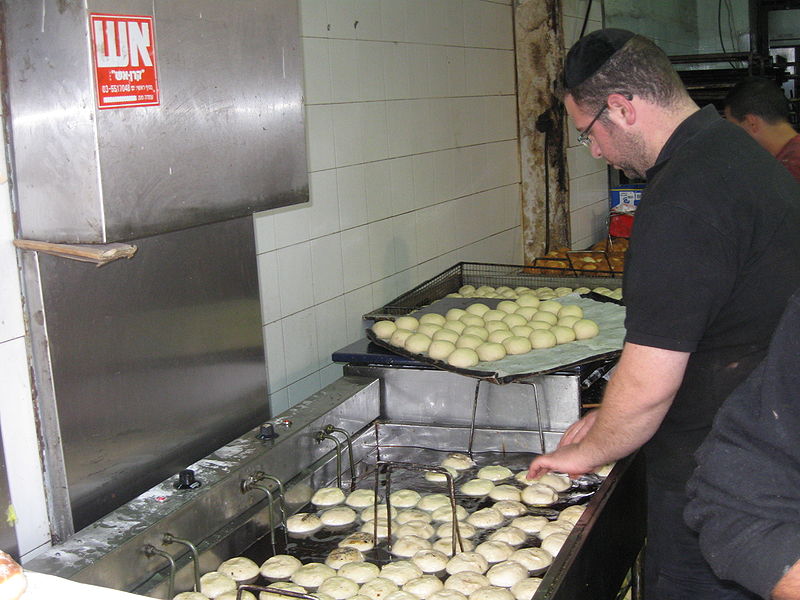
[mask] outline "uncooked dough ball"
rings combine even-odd
[[[341,576],[334,576],[324,581],[318,588],[318,593],[322,593],[327,594],[335,600],[345,600],[357,594],[359,589],[359,584],[348,578]]]
[[[290,555],[276,555],[266,560],[261,566],[260,571],[261,575],[268,579],[278,580],[287,579],[302,565],[301,561]]]
[[[574,316],[579,318],[583,318],[583,310],[580,306],[576,305],[565,305],[561,307],[558,313],[558,317],[561,318],[569,316]]]
[[[511,327],[511,332],[516,336],[524,337],[527,338],[533,331],[533,329],[527,325],[522,325],[518,326]]]
[[[413,535],[409,535],[399,539],[392,545],[391,552],[394,556],[405,558],[411,558],[418,552],[421,550],[429,550],[432,548],[432,544],[426,539]]]
[[[475,350],[481,362],[488,362],[500,360],[506,356],[507,352],[503,344],[490,342],[487,341],[477,347]]]
[[[434,522],[453,522],[453,511],[451,505],[447,505],[438,508],[432,512],[431,517]],[[463,521],[468,517],[469,513],[463,506],[456,505],[456,520]]]
[[[427,481],[437,483],[442,483],[447,482],[447,478],[445,474],[439,472],[429,471],[425,473],[424,477]],[[458,472],[451,467],[445,467],[440,467],[447,470],[448,474],[454,479],[458,477]]]
[[[539,311],[543,311],[552,313],[558,315],[560,311],[563,307],[561,303],[555,300],[547,300],[540,303],[539,307]]]
[[[544,321],[539,321],[533,320],[528,322],[528,326],[533,330],[532,333],[536,330],[544,330],[549,331],[551,325]]]
[[[421,521],[410,521],[407,523],[399,526],[393,533],[397,539],[401,539],[407,536],[415,536],[424,539],[429,539],[433,537],[435,533],[433,525],[428,522],[419,520]]]
[[[412,316],[406,315],[407,316],[402,316],[395,319],[395,323],[398,329],[406,329],[412,331],[416,331],[419,325],[419,322],[417,318]]]
[[[513,301],[507,300],[505,301],[501,301],[497,306],[497,310],[501,311],[508,314],[512,314],[516,312],[520,307],[520,305]]]
[[[555,491],[547,485],[533,483],[522,491],[522,501],[526,504],[533,506],[547,506],[557,501],[558,497]]]
[[[292,582],[307,588],[317,588],[327,579],[336,575],[336,570],[322,563],[311,562],[304,565],[294,572],[291,578]]]
[[[502,321],[489,321],[485,323],[485,328],[490,334],[497,331],[509,331],[508,325]]]
[[[473,294],[476,290],[475,286],[467,284],[462,286],[458,289],[458,293],[463,294],[461,295]]]
[[[558,492],[564,492],[572,486],[572,480],[566,475],[548,472],[543,474],[537,478],[528,481],[529,483],[534,482],[547,485]]]
[[[388,530],[389,525],[387,519],[383,518],[379,518],[368,521],[362,524],[361,531],[375,535],[377,527],[377,539],[386,539],[389,533]],[[391,526],[395,527],[394,522]]]
[[[461,347],[448,356],[447,362],[452,366],[459,368],[469,368],[475,366],[479,361],[478,355],[473,349],[466,347]],[[474,338],[478,340],[480,338]]]
[[[450,330],[460,335],[462,331],[466,328],[466,324],[458,320],[448,320],[443,327],[443,329]]]
[[[518,517],[512,520],[511,526],[518,528],[529,534],[537,534],[549,521],[546,517],[531,515],[524,516]]]
[[[486,574],[491,584],[501,587],[509,588],[528,577],[528,569],[519,563],[512,561],[505,561],[491,567]]]
[[[459,338],[455,345],[457,349],[461,348],[465,348],[473,350],[482,344],[484,340],[474,335],[462,334]]]
[[[450,467],[459,471],[469,469],[474,465],[474,461],[467,455],[462,453],[449,453],[446,458],[442,460],[441,464],[444,466]]]
[[[204,594],[210,598],[214,598],[232,590],[236,591],[236,580],[218,571],[212,571],[204,574],[200,579],[200,593]]]
[[[434,575],[424,574],[421,576],[409,581],[403,585],[402,590],[413,594],[420,598],[425,599],[434,593],[440,590],[444,587],[440,579]]]
[[[364,508],[360,514],[361,519],[364,521],[371,521],[376,518],[375,505]],[[382,519],[387,519],[387,504],[380,504],[377,508],[377,518]],[[393,519],[398,515],[398,510],[393,505],[391,508],[391,518]]]
[[[440,329],[432,335],[432,341],[446,341],[455,344],[460,334],[450,329],[446,329],[442,328],[444,329]]]
[[[531,320],[534,321],[543,321],[547,323],[551,326],[557,324],[558,318],[554,313],[540,310],[536,312]]]
[[[375,500],[375,494],[373,490],[367,489],[357,489],[350,493],[345,500],[345,503],[349,506],[355,508],[364,508],[373,505]]]
[[[527,325],[527,319],[521,315],[515,314],[508,314],[502,321],[505,323],[511,328],[515,326]]]
[[[582,294],[586,294],[590,292],[590,288],[583,286],[574,289],[574,293],[582,295]]]
[[[554,292],[557,297],[562,297],[567,295],[573,292],[572,288],[566,287],[559,287],[554,290]]]
[[[526,307],[519,308],[515,314],[519,315],[523,317],[530,322],[538,310],[536,307]]]
[[[512,471],[506,467],[501,465],[491,465],[480,468],[476,476],[481,479],[486,479],[494,482],[503,480],[509,478],[513,475]]]
[[[174,596],[172,600],[208,600],[207,596],[199,592],[188,591],[186,592],[181,592]],[[226,592],[220,596],[220,597],[226,594],[230,592]]]
[[[576,339],[579,340],[591,339],[599,334],[599,327],[595,322],[589,319],[582,319],[573,324],[573,330],[575,331]]]
[[[421,324],[417,329],[416,333],[425,335],[431,338],[439,331],[442,330],[441,326],[436,325],[429,323],[425,324]]]
[[[391,345],[399,347],[403,347],[407,338],[415,333],[411,330],[399,328],[393,332],[389,341]]]
[[[468,539],[473,537],[477,530],[470,524],[463,521],[458,521],[458,530],[462,539]],[[453,535],[453,522],[451,521],[440,524],[436,531],[436,535],[441,538],[451,539]]]
[[[475,303],[470,305],[466,308],[466,312],[481,317],[490,309],[486,304],[480,303]]]
[[[490,310],[484,313],[482,317],[486,323],[493,321],[501,321],[509,313],[505,311],[496,309],[494,310]]]
[[[497,485],[489,494],[490,498],[497,501],[510,500],[519,501],[521,497],[521,491],[516,486],[508,484],[504,484],[502,485]]]
[[[502,344],[503,341],[513,336],[512,332],[508,330],[499,329],[490,333],[487,339],[488,342]]]
[[[438,360],[445,360],[457,349],[453,342],[442,339],[438,340],[432,341],[428,349],[428,355],[431,359]],[[458,340],[458,336],[454,332],[450,332],[453,333],[456,340]]]
[[[530,600],[536,592],[542,583],[542,579],[537,577],[529,577],[518,582],[511,588],[511,592],[514,596],[516,600]]]
[[[235,557],[222,562],[217,569],[217,571],[229,576],[238,583],[252,583],[259,576],[259,567],[255,562],[248,558],[244,557]]]
[[[527,338],[515,335],[505,339],[502,343],[508,354],[513,355],[525,354],[532,349],[531,341]]]
[[[522,307],[531,307],[536,308],[540,304],[540,300],[536,294],[532,293],[522,293],[516,301],[517,304]]]
[[[466,519],[469,524],[481,529],[487,529],[497,527],[504,521],[504,516],[494,508],[488,507],[476,511],[473,513]]]
[[[520,501],[510,500],[503,500],[494,503],[493,507],[506,517],[517,517],[527,512],[527,508]]]
[[[419,600],[417,596],[408,592],[401,590],[397,590],[386,596],[385,600]]]
[[[467,313],[458,320],[466,326],[478,326],[482,327],[485,325],[485,321],[481,317],[471,313]]]
[[[447,573],[451,575],[467,571],[482,574],[486,572],[489,566],[488,562],[484,556],[476,552],[461,552],[450,558],[446,566]]]
[[[510,526],[506,526],[498,529],[489,536],[488,540],[493,541],[499,541],[504,542],[514,547],[521,546],[527,539],[527,534],[522,530],[516,527]]]
[[[398,590],[398,586],[388,579],[381,577],[377,577],[363,584],[359,590],[359,594],[366,596],[372,600],[384,600],[390,594]]]
[[[422,570],[425,574],[433,573],[437,573],[445,569],[449,559],[449,557],[442,552],[430,549],[431,550],[420,550],[412,557],[412,562]]]
[[[420,324],[432,324],[436,325],[440,327],[443,326],[447,319],[443,315],[436,313],[426,313],[421,315],[419,319]]]
[[[311,503],[318,507],[323,507],[334,506],[344,502],[345,498],[344,492],[339,487],[324,487],[317,490],[311,498]]]
[[[423,495],[417,505],[417,509],[430,513],[443,506],[450,506],[450,499],[448,495],[439,493]]]
[[[440,539],[434,542],[433,546],[433,550],[436,550],[450,557],[454,556],[453,549],[452,537],[445,539]],[[474,545],[470,540],[461,538],[461,546],[456,545],[456,553],[473,551]]]
[[[526,567],[529,571],[539,571],[547,567],[552,563],[553,559],[552,555],[542,548],[537,547],[533,548],[523,548],[515,551],[508,559],[519,563]]]
[[[470,496],[483,496],[488,495],[495,486],[493,482],[485,479],[477,478],[469,481],[462,485],[460,489],[461,493]]]
[[[376,336],[381,339],[390,339],[392,335],[397,328],[396,324],[394,322],[386,320],[382,320],[377,322],[372,325],[371,329]]]
[[[325,561],[325,565],[334,569],[340,569],[343,565],[354,562],[364,562],[364,555],[358,550],[351,547],[337,547],[329,553]]]
[[[294,583],[288,582],[276,582],[269,584],[269,587],[278,589],[279,590],[285,590],[303,594],[307,593],[307,590],[303,587]],[[285,600],[287,596],[276,593],[266,592],[259,592],[259,600]]]
[[[569,533],[574,527],[574,525],[567,521],[551,521],[543,527],[537,535],[543,539],[554,533],[563,532]]]
[[[462,593],[454,589],[443,589],[437,592],[436,592],[430,596],[428,600],[467,600],[467,597]]]
[[[338,570],[338,576],[347,578],[358,584],[362,584],[379,576],[380,570],[378,566],[368,562],[352,562],[342,565]]]
[[[323,526],[320,520],[314,513],[297,513],[287,519],[287,532],[295,534],[306,534],[314,532],[320,529]]]
[[[408,508],[412,508],[417,505],[421,497],[419,493],[414,490],[408,489],[400,489],[390,493],[390,502],[393,507],[397,507],[399,509]],[[397,519],[399,522],[399,512]]]
[[[338,544],[339,547],[351,547],[361,551],[362,552],[366,552],[374,548],[375,543],[374,536],[369,532],[358,531],[360,532],[355,532],[342,539]]]
[[[586,506],[578,505],[574,505],[564,508],[559,514],[556,521],[565,521],[574,524],[578,521],[585,511]]]
[[[573,316],[568,316],[566,317],[562,317],[558,319],[557,325],[560,326],[572,328],[575,323],[581,319]]]
[[[320,515],[320,520],[324,526],[331,527],[341,527],[352,524],[356,519],[356,513],[352,508],[346,507],[335,507],[323,511]]]
[[[380,571],[380,576],[393,582],[396,586],[401,586],[414,579],[421,577],[424,573],[419,568],[410,561],[406,560],[398,560],[389,563],[383,566]]]
[[[508,559],[513,552],[515,551],[513,547],[504,542],[498,541],[487,541],[478,545],[475,551],[483,555],[490,564],[498,563]]]
[[[565,542],[569,534],[566,532],[558,532],[547,536],[543,541],[542,539],[541,547],[550,553],[551,555],[556,556]]]
[[[414,333],[405,340],[404,348],[410,352],[415,354],[419,354],[427,351],[432,341],[430,337],[421,333]]]
[[[557,344],[562,344],[571,342],[575,340],[575,334],[574,330],[570,327],[555,325],[549,331],[554,335]]]
[[[466,312],[465,310],[457,308],[449,309],[445,315],[446,321],[458,321]]]
[[[535,330],[531,335],[529,339],[532,348],[539,349],[544,349],[554,347],[557,343],[557,337],[549,330]]]
[[[461,335],[469,335],[481,338],[484,342],[488,338],[489,332],[485,327],[469,326],[464,329]]]
[[[477,590],[483,587],[489,586],[489,582],[484,575],[470,571],[462,571],[449,576],[445,583],[445,589],[454,589],[459,590],[468,595]]]

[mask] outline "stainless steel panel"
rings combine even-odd
[[[223,534],[229,536],[237,526],[253,534],[245,539],[247,545],[268,532],[265,495],[258,492],[241,494],[240,482],[256,471],[264,471],[286,482],[295,481],[297,485],[288,487],[287,497],[298,497],[298,502],[289,506],[295,510],[308,501],[310,494],[305,483],[311,474],[303,469],[318,467],[321,460],[330,465],[332,444],[320,444],[314,441],[314,433],[330,423],[355,435],[379,415],[378,386],[377,381],[361,378],[341,378],[281,415],[292,423],[289,428],[278,428],[280,437],[271,441],[263,441],[255,437],[256,429],[222,447],[191,466],[203,484],[199,489],[178,491],[173,488],[173,479],[165,480],[137,498],[84,529],[68,540],[32,560],[26,568],[80,581],[119,589],[132,590],[150,594],[157,588],[161,598],[160,578],[149,581],[153,574],[163,568],[165,561],[159,557],[147,559],[141,548],[149,543],[179,558],[179,566],[190,564],[184,548],[176,544],[162,545],[163,534],[168,533],[192,541],[201,552],[201,567],[204,572],[215,569],[221,560],[241,551],[245,546],[230,545],[221,539]],[[178,582],[180,587],[191,587],[191,566],[179,573]]]
[[[248,217],[138,240],[136,257],[101,267],[43,255],[38,257],[54,390],[71,504],[77,530],[268,417],[265,367],[252,219]]]
[[[302,99],[302,58],[297,0],[111,0],[18,2],[5,0],[10,116],[15,155],[14,164],[22,236],[58,242],[103,242],[131,239],[253,213],[260,210],[309,200]],[[88,25],[89,12],[154,16],[158,71],[161,93],[161,106],[96,110]]]
[[[434,370],[347,365],[344,370],[348,374],[380,378],[382,388],[382,418],[405,423],[426,423],[468,426],[471,422],[473,401],[478,380],[449,372]],[[503,428],[538,430],[539,425],[534,397],[534,386],[539,400],[539,413],[542,419],[542,428],[547,431],[563,431],[580,417],[580,400],[579,379],[578,375],[548,375],[530,378],[529,383],[498,385],[481,382],[475,422],[478,427]]]

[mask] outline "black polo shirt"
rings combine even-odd
[[[772,333],[793,291],[800,286],[800,186],[782,165],[756,143],[744,130],[722,119],[711,105],[687,118],[670,137],[647,176],[648,183],[636,214],[626,266],[624,293],[627,310],[627,342],[648,346],[691,353],[682,385],[659,430],[645,448],[651,473],[681,489],[694,467],[693,453],[706,435],[721,403],[764,357]]]

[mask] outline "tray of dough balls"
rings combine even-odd
[[[385,494],[379,491],[377,516],[375,508],[374,472],[363,477],[354,490],[331,487],[316,489],[307,507],[287,520],[288,541],[259,566],[251,560],[247,580],[275,589],[310,594],[322,600],[531,600],[543,577],[585,510],[584,504],[601,484],[604,475],[592,474],[573,480],[564,475],[548,474],[532,482],[525,478],[531,454],[488,453],[475,455],[476,461],[464,454],[414,448],[414,461],[444,467],[454,476],[456,491],[456,514],[463,547],[453,556],[453,512],[444,475],[440,473],[394,470],[391,477],[391,550],[387,543],[389,524]],[[388,448],[383,460],[401,460],[408,448]],[[262,591],[259,600],[281,600],[287,597]],[[186,596],[176,600],[201,600],[200,596]],[[230,571],[230,564],[222,563],[219,572]]]
[[[610,358],[621,351],[625,335],[625,308],[619,301],[595,294],[579,294],[572,292],[556,298],[549,288],[540,295],[533,289],[515,299],[447,297],[436,301],[422,309],[394,319],[375,322],[366,333],[371,341],[393,351],[439,368],[500,383],[509,383],[523,378],[552,372],[601,358]]]

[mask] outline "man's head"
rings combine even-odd
[[[760,77],[749,77],[733,87],[726,97],[724,111],[727,119],[743,128],[763,147],[775,156],[783,147],[796,133],[789,122],[789,110],[788,101],[783,92],[773,81]]]
[[[563,84],[565,105],[576,126],[583,134],[578,140],[590,147],[594,156],[603,156],[609,163],[634,177],[643,178],[646,170],[654,163],[659,151],[675,127],[691,112],[697,109],[666,55],[649,39],[625,30],[605,29],[588,34],[572,46],[566,58]]]

